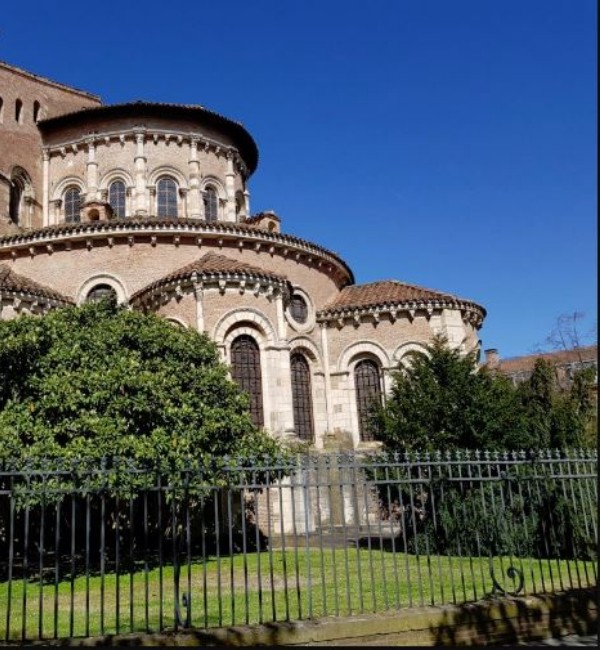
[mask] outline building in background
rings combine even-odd
[[[215,341],[235,380],[250,394],[253,419],[276,436],[294,436],[319,448],[335,442],[363,448],[377,444],[368,424],[369,408],[390,389],[390,371],[423,350],[434,335],[444,335],[451,345],[467,353],[479,346],[478,332],[485,316],[485,309],[469,299],[393,280],[357,285],[350,267],[336,254],[319,245],[282,232],[280,219],[274,212],[251,213],[249,182],[258,165],[258,150],[251,134],[239,123],[200,106],[141,102],[105,106],[97,97],[0,62],[0,318],[8,319],[24,313],[42,314],[51,309],[112,295],[132,308],[157,313],[177,325],[208,333]]]

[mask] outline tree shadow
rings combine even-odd
[[[571,634],[586,635],[598,630],[598,588],[590,589],[577,589],[558,594],[539,595],[534,598],[492,598],[475,603],[470,603],[449,609],[444,612],[442,623],[430,628],[434,645],[447,646],[478,646],[505,643],[514,644],[520,641],[535,641],[550,637],[556,638]]]

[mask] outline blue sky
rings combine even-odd
[[[67,1],[14,3],[0,20],[0,60],[101,95],[107,104],[137,99],[200,104],[243,122],[259,143],[260,165],[250,184],[252,210],[274,209],[282,217],[284,230],[334,249],[352,266],[358,283],[393,278],[455,293],[483,304],[489,313],[481,333],[484,347],[497,347],[503,357],[529,353],[544,341],[560,313],[585,312],[583,331],[593,327],[597,320],[596,61],[596,3],[592,0],[317,0],[229,0],[225,2],[104,2],[93,4]]]

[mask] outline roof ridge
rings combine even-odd
[[[76,94],[85,96],[99,101],[102,106],[102,101],[101,96],[54,80],[44,76],[33,73],[18,66],[13,65],[1,60],[0,61],[0,66],[12,71],[40,82],[66,90]]]

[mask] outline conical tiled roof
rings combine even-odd
[[[240,276],[262,278],[278,282],[286,282],[286,277],[263,269],[210,251],[197,260],[169,274],[138,291],[132,296],[131,300],[135,300],[144,294],[151,292],[159,287],[180,279],[189,278],[194,274],[200,277]]]
[[[471,304],[484,312],[483,308],[470,301],[457,297],[451,294],[393,280],[386,280],[360,285],[351,285],[344,287],[335,300],[324,307],[320,313],[344,311],[352,309],[384,306],[417,304],[421,303],[442,303],[448,305]]]
[[[36,282],[13,271],[7,265],[3,264],[0,267],[0,292],[4,291],[12,293],[24,293],[67,304],[73,304],[73,300],[50,288]]]

